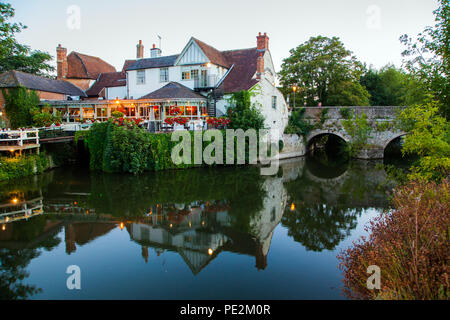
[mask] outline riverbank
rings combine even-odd
[[[2,157],[0,160],[0,181],[15,179],[42,173],[45,171],[55,167],[54,161],[52,156],[45,153],[41,153],[39,154],[25,155],[14,157]]]

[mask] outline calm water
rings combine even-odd
[[[364,233],[364,224],[389,205],[388,194],[393,185],[375,162],[357,162],[326,165],[315,159],[300,158],[283,163],[277,176],[261,177],[257,168],[215,168],[153,173],[137,176],[90,173],[82,168],[54,170],[37,177],[0,185],[0,297],[4,299],[19,298],[38,299],[342,299],[341,276],[336,255]],[[75,264],[81,268],[81,290],[68,290],[66,268]]]

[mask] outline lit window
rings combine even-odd
[[[160,82],[168,82],[169,80],[169,72],[168,68],[161,68],[160,71]]]
[[[272,108],[275,109],[277,108],[277,98],[276,96],[272,96]]]
[[[190,80],[190,72],[188,71],[184,72],[182,72],[182,80]]]
[[[138,86],[140,84],[145,84],[145,70],[138,70],[137,73],[136,78]]]

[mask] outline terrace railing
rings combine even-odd
[[[26,130],[20,130],[0,131],[0,146],[17,146],[21,147],[32,144],[39,145],[39,129],[28,129]]]

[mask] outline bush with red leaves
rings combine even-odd
[[[449,271],[450,246],[449,237],[450,217],[449,204],[450,198],[449,181],[445,180],[438,184],[434,182],[426,183],[412,182],[395,190],[393,202],[394,209],[384,213],[372,221],[366,229],[369,233],[368,238],[363,237],[350,248],[342,252],[338,257],[340,261],[340,268],[344,273],[344,292],[348,297],[356,299],[450,299],[449,282]],[[381,271],[381,285],[380,290],[369,290],[366,285],[367,278],[371,275],[366,272],[369,265],[377,265]]]

